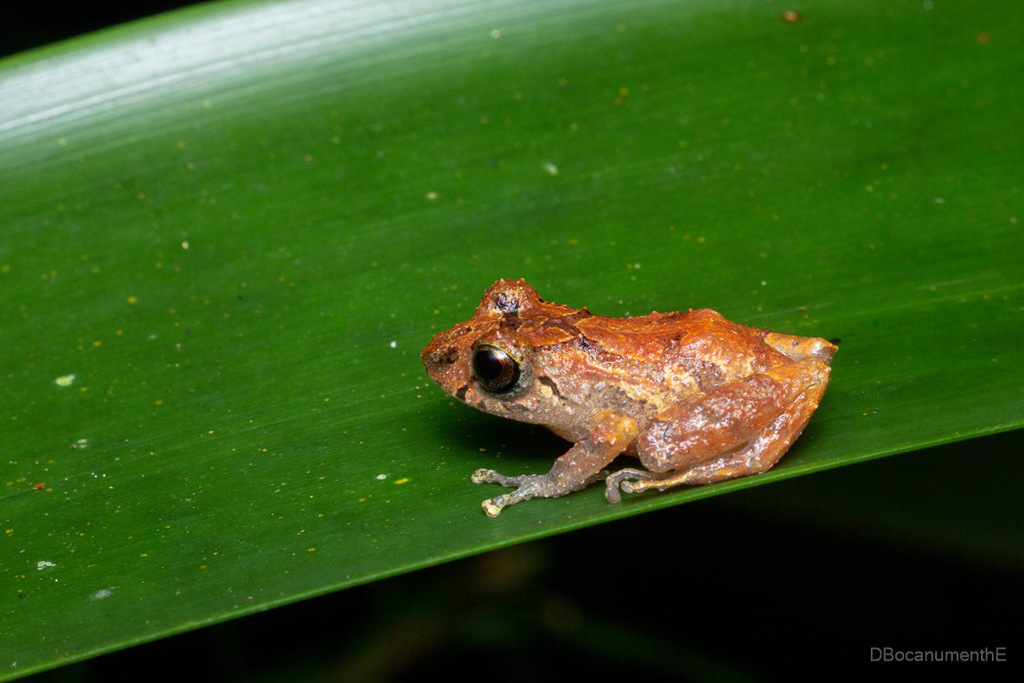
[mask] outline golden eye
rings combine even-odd
[[[487,391],[498,394],[507,392],[516,387],[520,377],[520,367],[518,362],[505,351],[497,347],[488,345],[481,345],[473,353],[473,371],[476,378]]]

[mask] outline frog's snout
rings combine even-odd
[[[803,337],[773,332],[768,332],[764,337],[764,342],[796,362],[807,358],[814,357],[823,361],[826,365],[830,365],[837,350],[835,345],[822,338],[810,337]]]
[[[810,339],[809,350],[809,354],[820,359],[830,366],[835,354],[838,349],[835,345],[823,339],[817,338]]]

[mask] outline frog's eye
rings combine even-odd
[[[513,389],[519,381],[520,375],[520,367],[518,362],[503,349],[488,345],[480,345],[473,353],[473,371],[476,378],[487,391],[498,394],[507,392]]]

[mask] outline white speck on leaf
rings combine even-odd
[[[94,592],[90,596],[90,600],[101,600],[111,596],[116,588],[116,586],[100,589]]]

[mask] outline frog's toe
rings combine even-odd
[[[643,490],[646,487],[643,480],[649,479],[650,473],[642,470],[627,468],[618,471],[610,475],[605,479],[606,485],[605,495],[606,499],[609,503],[617,503],[621,502],[621,497],[620,490],[629,494]]]
[[[481,503],[481,505],[487,516],[492,518],[498,516],[506,505],[505,496],[501,495],[491,499],[485,500]]]
[[[520,486],[537,476],[535,475],[529,475],[509,476],[503,475],[492,469],[481,468],[475,471],[471,476],[471,481],[476,484],[489,483],[496,483],[506,487],[515,487]]]
[[[475,470],[471,476],[471,481],[476,484],[489,483],[491,477],[498,474],[494,470],[490,470],[485,468]]]
[[[535,497],[529,487],[522,487],[487,500],[483,501],[481,505],[487,516],[492,517],[498,516],[504,508]]]

